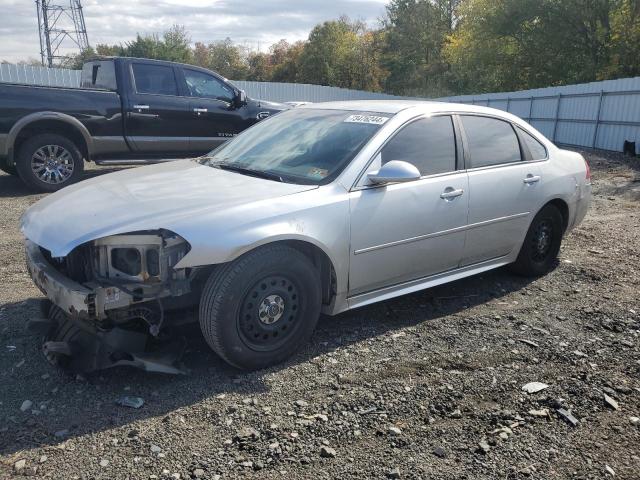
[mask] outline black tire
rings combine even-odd
[[[516,262],[511,265],[511,270],[520,275],[534,277],[542,276],[550,271],[556,261],[561,245],[563,234],[563,217],[558,208],[552,205],[547,205],[535,216],[530,226]]]
[[[44,342],[51,341],[61,341],[72,342],[79,330],[60,308],[50,303],[48,318],[51,322],[51,326],[48,333],[44,337]],[[43,347],[43,353],[46,359],[51,365],[64,370],[68,370],[71,362],[71,357],[62,354],[46,351]]]
[[[29,188],[41,192],[54,192],[66,186],[76,182],[81,178],[84,167],[83,157],[78,148],[72,141],[60,135],[54,134],[42,134],[36,135],[25,142],[19,150],[16,162],[16,167],[18,175]],[[40,175],[32,168],[32,161],[43,164]],[[52,163],[51,169],[46,165],[52,156],[58,163]],[[60,173],[49,173],[53,170]],[[51,156],[45,156],[48,152]]]
[[[17,175],[17,171],[15,165],[12,165],[8,166],[0,166],[0,170],[10,175],[16,176]]]
[[[207,343],[226,362],[240,369],[257,370],[282,362],[309,340],[318,322],[321,306],[321,285],[319,272],[305,255],[285,245],[274,244],[262,247],[246,254],[234,261],[219,267],[213,272],[203,288],[199,313],[200,326]]]

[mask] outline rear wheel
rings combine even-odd
[[[15,165],[11,165],[7,166],[0,166],[0,170],[10,175],[17,175],[17,171],[15,167]]]
[[[516,273],[525,276],[540,276],[550,271],[559,253],[563,234],[563,218],[558,208],[552,205],[547,205],[535,216],[530,226],[516,262],[510,268]]]
[[[298,251],[285,245],[273,245],[259,248],[214,271],[204,287],[200,306],[199,319],[203,334],[210,347],[228,363],[239,368],[250,370],[260,369],[283,361],[292,355],[300,346],[308,341],[317,325],[321,306],[321,285],[318,271],[307,257]]]
[[[29,139],[21,147],[16,162],[17,173],[27,186],[41,192],[53,192],[77,181],[81,178],[84,166],[82,155],[74,143],[61,135],[53,134],[40,134]]]

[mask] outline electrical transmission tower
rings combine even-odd
[[[40,43],[40,50],[42,65],[52,67],[65,57],[65,52],[69,54],[69,48],[78,49],[82,51],[89,47],[88,39],[81,2],[81,0],[70,0],[65,5],[63,0],[35,0],[37,9]]]

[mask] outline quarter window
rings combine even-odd
[[[517,162],[522,160],[518,139],[514,130],[510,123],[489,117],[475,116],[462,116],[462,121],[467,138],[473,168]]]
[[[148,94],[168,95],[177,96],[177,85],[172,67],[159,65],[143,64],[133,64],[132,67],[135,83],[137,93]]]
[[[522,135],[532,157],[532,160],[544,160],[547,156],[546,148],[536,139],[530,134],[524,130],[518,127],[518,128]]]
[[[456,171],[456,155],[455,136],[451,116],[438,116],[414,121],[405,127],[388,142],[382,150],[382,164],[395,160],[405,161],[415,165],[423,176]]]
[[[234,96],[234,90],[228,85],[222,82],[215,77],[202,72],[184,69],[184,73],[186,82],[191,96],[202,98],[210,98],[224,101],[228,103],[232,103]]]

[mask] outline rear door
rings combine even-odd
[[[127,139],[139,153],[161,154],[166,153],[185,153],[189,151],[189,121],[191,113],[189,109],[189,98],[180,95],[176,71],[176,67],[154,63],[132,62],[130,66],[131,84],[131,91],[127,98],[125,106]]]
[[[350,193],[351,225],[351,255],[349,284],[350,296],[356,295],[447,271],[458,267],[463,253],[468,210],[468,184],[467,175],[455,158],[460,150],[451,116],[445,115],[418,119],[401,128],[382,149],[370,168],[377,169],[383,164],[393,160],[401,160],[414,164],[423,176],[416,181],[378,186],[364,186]]]
[[[532,159],[526,144],[522,142],[514,127],[510,122],[489,116],[473,115],[460,115],[465,139],[465,150],[468,156],[469,194],[469,227],[466,238],[463,265],[469,265],[498,258],[507,255],[520,245],[539,202],[541,185],[544,180],[541,175],[540,163]]]
[[[201,152],[207,152],[236,135],[253,123],[244,118],[242,109],[235,108],[234,103],[236,92],[232,86],[212,74],[193,69],[182,68],[187,92],[190,97],[190,107],[191,113],[189,121],[190,147],[192,151]]]

